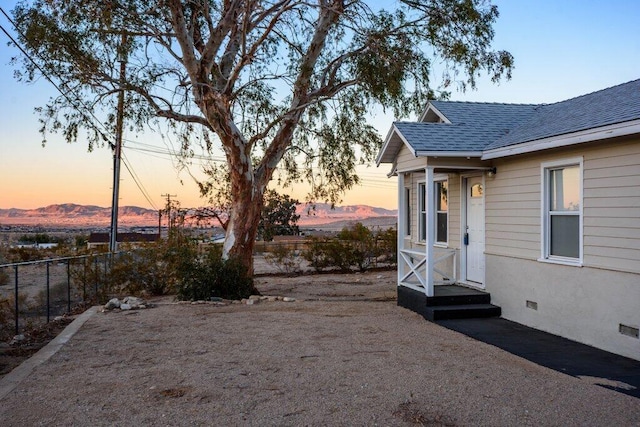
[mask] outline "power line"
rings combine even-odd
[[[128,159],[123,152],[123,163],[133,180],[136,185],[151,207],[152,206],[155,210],[160,210],[157,206],[152,200],[137,174],[136,174]]]
[[[110,147],[114,148],[114,143],[110,141],[107,137],[90,119],[77,105],[76,102],[81,103],[84,108],[88,110],[90,115],[99,123],[101,122],[79,98],[74,101],[55,83],[47,73],[13,37],[0,23],[0,28],[11,41],[34,66],[42,73],[43,77],[53,85],[58,91],[87,121],[95,131],[99,133],[105,141],[109,143]],[[17,32],[26,40],[26,37],[20,31],[15,23],[1,6],[0,11],[9,21]],[[55,76],[61,81],[64,82],[59,76]]]
[[[4,32],[11,41],[32,64],[42,73],[43,77],[53,85],[56,89],[83,117],[86,121],[110,146],[113,150],[115,146],[103,132],[87,115],[80,107],[84,107],[97,123],[104,126],[101,122],[79,97],[74,100],[69,97],[67,92],[63,91],[60,87],[35,60],[13,37],[1,24],[0,28]],[[144,188],[139,178],[128,164],[125,163],[125,166],[129,172],[137,186],[147,201],[154,209],[158,210],[157,206],[153,202]],[[13,26],[16,31],[26,40],[26,37],[20,31],[15,23],[1,6],[0,11],[8,20]],[[60,76],[56,76],[60,81],[64,82]]]
[[[113,150],[115,146],[104,133],[87,115],[88,114],[79,107],[83,107],[94,120],[97,123],[104,127],[102,123],[91,110],[80,98],[71,99],[68,94],[57,84],[52,79],[47,73],[19,43],[14,38],[1,24],[0,29],[4,32],[11,41],[22,53],[42,74],[56,89],[83,117],[87,122],[110,146]],[[130,140],[124,140],[127,142],[142,147],[126,147],[130,150],[148,154],[155,154],[163,156],[170,156],[170,159],[181,157],[178,153],[169,149],[163,149],[152,145]],[[151,207],[157,210],[157,206],[152,200],[130,163],[126,158],[125,165],[136,185]],[[363,174],[357,174],[362,177],[359,185],[364,186],[378,188],[390,188],[395,186],[394,182],[389,182],[382,179],[370,178]],[[226,163],[226,159],[221,156],[211,156],[195,154],[188,157],[191,159],[220,163]],[[26,40],[26,37],[19,30],[15,23],[1,6],[0,11],[8,20],[13,26],[16,31]],[[55,76],[64,84],[66,84],[60,76]],[[155,85],[165,90],[170,91],[166,88]]]

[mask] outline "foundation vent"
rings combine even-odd
[[[619,324],[619,332],[624,335],[632,337],[638,339],[639,337],[639,329],[627,325]]]
[[[531,301],[527,300],[526,303],[526,307],[530,309],[536,310],[537,312],[538,308],[538,303],[534,301]]]

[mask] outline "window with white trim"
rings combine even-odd
[[[426,187],[425,183],[418,183],[418,229],[419,241],[426,241],[426,226],[427,222],[426,201]]]
[[[410,187],[405,187],[404,204],[405,202],[405,236],[411,236],[411,218],[412,214],[411,209],[411,191]]]
[[[546,163],[542,164],[543,202],[542,235],[542,259],[570,263],[580,263],[582,256],[582,159],[572,159],[566,161]]]
[[[448,241],[448,181],[444,180],[434,182],[435,188],[435,195],[436,199],[435,204],[436,213],[435,217],[436,221],[435,238],[436,243],[446,244]]]
[[[434,181],[435,213],[434,211],[435,243],[447,244],[448,240],[448,180],[442,180]],[[426,241],[427,211],[426,195],[425,193],[426,187],[425,183],[418,183],[418,214],[419,226],[418,235],[420,241]]]

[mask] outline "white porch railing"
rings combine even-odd
[[[400,258],[398,268],[403,273],[399,276],[398,286],[405,286],[424,293],[428,296],[434,296],[434,291],[433,286],[437,284],[455,284],[457,281],[457,251],[453,249],[448,250],[439,256],[434,258],[432,263],[428,262],[426,251],[419,251],[408,249],[399,249]],[[430,263],[433,271],[443,278],[440,280],[432,280],[431,284],[427,277],[427,269]],[[440,264],[450,259],[452,257],[451,267],[446,273],[443,268],[437,268],[436,265]]]

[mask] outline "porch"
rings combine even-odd
[[[491,295],[484,291],[484,212],[483,176],[476,171],[456,170],[459,183],[452,183],[450,170],[441,170],[437,182],[442,182],[444,174],[451,186],[447,185],[448,192],[443,195],[438,192],[442,185],[436,186],[434,179],[435,168],[428,166],[416,172],[423,172],[424,185],[419,185],[418,203],[411,203],[407,189],[416,184],[414,179],[405,187],[405,173],[398,173],[398,304],[422,315],[430,321],[449,319],[492,317],[501,315],[501,308],[491,304]],[[457,218],[461,218],[461,223],[449,223],[447,205],[455,206]],[[408,226],[412,217],[417,217],[416,223],[420,224],[418,234]],[[446,211],[444,226],[439,216]]]

